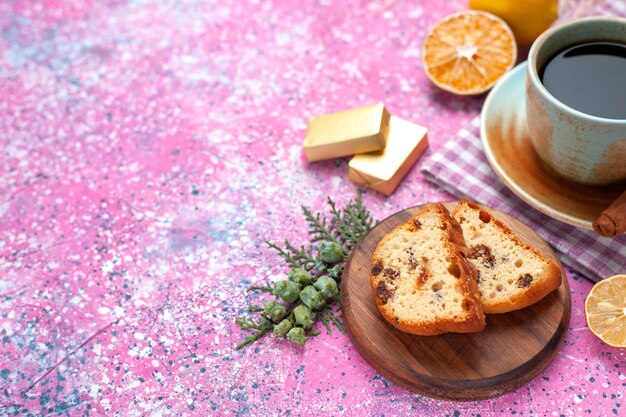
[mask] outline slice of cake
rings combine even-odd
[[[453,216],[461,226],[469,252],[467,257],[477,270],[477,281],[483,304],[484,313],[502,313],[520,309],[535,303],[560,286],[561,282],[561,272],[556,263],[522,241],[518,236],[486,209],[463,198],[453,212]]]
[[[420,335],[433,335],[449,332],[463,333],[481,331],[485,326],[485,319],[476,285],[476,271],[464,258],[463,254],[466,249],[461,228],[443,205],[436,203],[427,206],[407,222],[395,228],[380,241],[373,255],[370,279],[375,301],[382,316],[395,327],[405,332]]]

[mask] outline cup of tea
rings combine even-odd
[[[549,29],[537,38],[529,52],[526,79],[526,116],[529,133],[534,149],[549,169],[566,179],[579,183],[591,185],[608,185],[626,180],[626,19],[617,17],[589,17],[571,21]]]

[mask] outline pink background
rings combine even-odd
[[[391,113],[428,127],[431,144],[427,157],[479,113],[484,97],[458,98],[437,90],[426,79],[420,61],[422,41],[428,28],[445,15],[466,8],[465,1],[297,1],[241,0],[219,1],[78,0],[73,2],[16,0],[0,4],[0,414],[37,415],[157,416],[166,415],[335,416],[624,415],[625,352],[600,344],[586,328],[582,303],[592,284],[569,270],[573,316],[562,350],[540,376],[517,391],[489,401],[457,403],[429,399],[408,392],[377,374],[358,354],[345,333],[321,334],[300,348],[270,336],[239,352],[233,347],[245,338],[233,321],[257,298],[244,290],[251,284],[278,279],[288,270],[263,240],[306,242],[300,205],[324,211],[328,194],[341,205],[355,196],[357,187],[347,180],[347,159],[307,164],[301,149],[308,117],[383,100]],[[451,197],[424,180],[417,166],[390,198],[368,190],[363,197],[377,220],[407,207]]]

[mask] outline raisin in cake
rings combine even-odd
[[[466,249],[460,227],[443,205],[436,203],[427,206],[411,219],[386,235],[377,246],[373,256],[370,280],[376,304],[383,317],[395,327],[405,332],[420,335],[433,335],[449,332],[467,333],[481,331],[486,324],[476,285],[476,271],[464,258],[463,254]]]
[[[525,243],[505,225],[484,208],[466,199],[462,199],[453,212],[453,216],[460,224],[469,250],[468,259],[477,269],[477,281],[483,304],[484,313],[502,313],[520,309],[535,303],[560,286],[561,282],[561,272],[556,263]]]

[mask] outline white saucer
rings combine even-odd
[[[480,134],[485,154],[490,164],[497,175],[511,191],[534,208],[558,220],[583,228],[592,229],[592,223],[604,209],[621,194],[625,186],[597,187],[585,186],[567,181],[548,171],[533,149],[527,130],[525,119],[525,85],[526,61],[514,68],[499,80],[488,95],[482,109]]]

